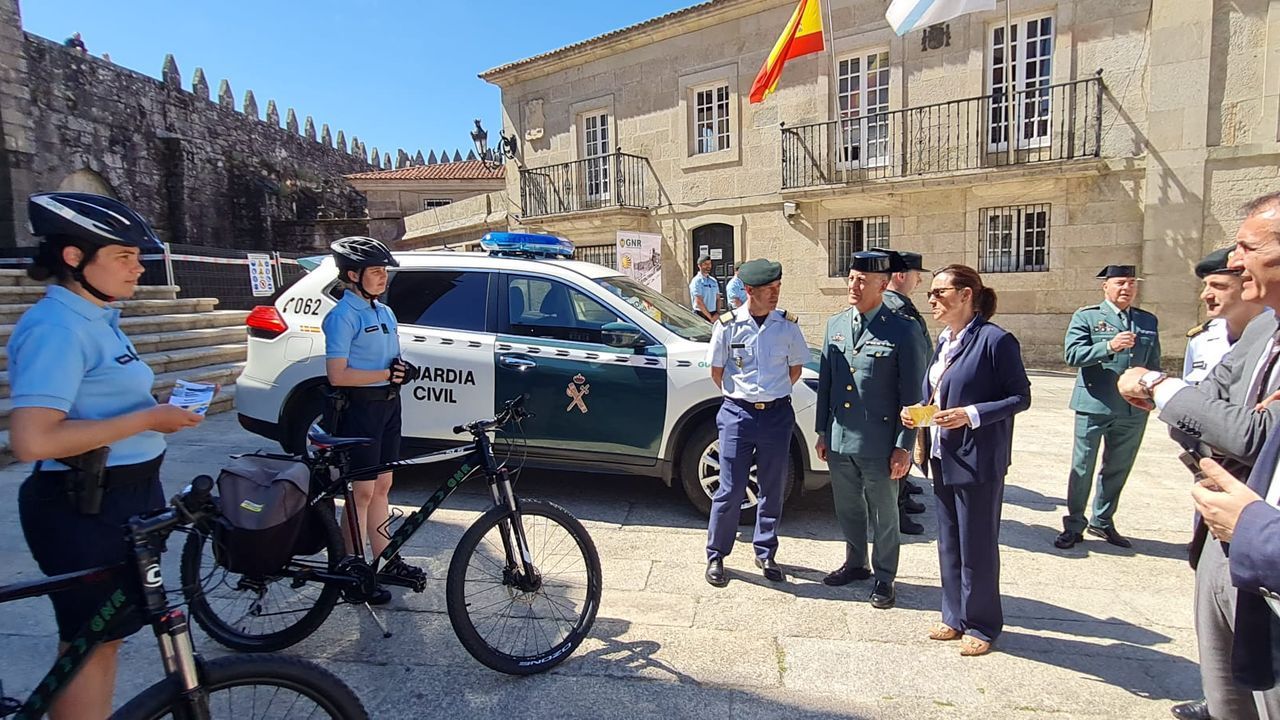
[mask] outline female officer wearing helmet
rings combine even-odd
[[[127,553],[121,527],[133,515],[165,505],[158,474],[166,445],[163,435],[201,423],[200,414],[157,402],[151,394],[154,375],[119,328],[119,311],[107,307],[108,302],[133,296],[142,270],[140,254],[161,250],[161,243],[143,217],[115,199],[84,193],[59,192],[31,195],[28,208],[32,234],[41,238],[37,256],[27,273],[35,280],[51,280],[44,297],[21,316],[7,345],[12,407],[9,442],[18,460],[37,464],[19,490],[19,512],[25,539],[42,572],[51,576],[125,561]],[[140,613],[123,617],[107,634],[111,641],[98,647],[50,707],[50,718],[103,718],[110,714],[119,641],[142,627]],[[115,588],[99,586],[60,592],[52,596],[62,649],[77,634]],[[100,462],[105,452],[105,469],[100,478],[73,469],[91,467],[90,455]]]
[[[329,384],[336,389],[340,409],[331,410],[328,430],[340,436],[373,438],[376,442],[351,450],[348,465],[353,470],[399,460],[401,432],[400,386],[414,378],[411,366],[401,360],[396,318],[388,307],[376,299],[388,288],[388,268],[400,265],[383,243],[369,237],[346,237],[330,245],[341,279],[347,285],[343,297],[322,322],[326,348],[326,372]],[[382,554],[390,540],[381,530],[389,518],[389,492],[394,474],[388,472],[358,479],[353,485],[356,522],[375,556]],[[379,574],[416,582],[425,578],[423,571],[406,563],[397,555],[384,564]],[[368,602],[378,604],[390,601],[390,592],[380,586]],[[350,513],[343,513],[344,527],[349,525]],[[350,538],[349,526],[343,537]]]

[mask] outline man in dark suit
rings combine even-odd
[[[1126,402],[1117,392],[1118,375],[1135,365],[1159,369],[1161,353],[1156,315],[1135,307],[1138,279],[1133,265],[1107,265],[1098,275],[1105,298],[1102,303],[1078,309],[1070,321],[1064,343],[1065,363],[1080,369],[1069,406],[1075,411],[1074,449],[1067,491],[1068,514],[1063,518],[1063,532],[1053,541],[1056,548],[1067,549],[1082,541],[1084,530],[1124,549],[1132,545],[1115,527],[1114,518],[1123,489],[1140,446],[1149,413]],[[1098,454],[1105,443],[1091,518],[1086,521],[1086,507],[1094,481],[1094,470]]]
[[[1249,477],[1280,416],[1280,404],[1274,403],[1257,412],[1256,405],[1280,384],[1280,375],[1275,369],[1277,323],[1275,313],[1268,311],[1255,316],[1231,350],[1196,387],[1144,368],[1134,368],[1121,377],[1117,389],[1132,404],[1160,409],[1160,419],[1171,426],[1171,433],[1183,446],[1196,447],[1216,460],[1213,467],[1224,467],[1238,479]],[[1197,514],[1190,551],[1196,585],[1196,629],[1207,716],[1217,718],[1280,717],[1280,691],[1251,692],[1232,680],[1233,637],[1241,637],[1241,606],[1246,617],[1253,617],[1246,607],[1254,601],[1232,588],[1231,578],[1237,559],[1236,547],[1205,540],[1214,520]],[[1280,225],[1280,193],[1259,198],[1245,206],[1245,215],[1227,268],[1240,272],[1243,283],[1240,300],[1280,308]],[[1246,622],[1244,635],[1257,634]],[[1197,717],[1183,712],[1180,717]]]

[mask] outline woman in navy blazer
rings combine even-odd
[[[1004,627],[999,586],[999,559],[998,538],[1005,478],[1011,459],[1013,415],[1030,407],[1030,386],[1016,337],[989,321],[996,311],[996,292],[983,284],[980,275],[970,267],[954,264],[935,272],[928,296],[934,320],[944,325],[923,388],[923,395],[940,408],[932,417],[932,426],[922,436],[931,467],[938,513],[939,537],[938,545],[942,585],[942,620],[929,631],[931,640],[961,640],[961,656],[984,655]],[[906,427],[915,427],[906,408],[901,417]]]

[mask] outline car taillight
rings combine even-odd
[[[271,339],[276,337],[287,331],[288,327],[281,315],[274,306],[256,306],[250,313],[246,319],[249,335],[256,338]]]

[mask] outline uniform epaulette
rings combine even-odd
[[[783,315],[785,319],[789,321],[794,323],[798,323],[799,317],[793,313],[789,311],[783,311]]]
[[[718,317],[718,321],[723,324],[727,325],[732,322],[734,313],[731,311],[722,314]]]
[[[1193,338],[1201,334],[1207,330],[1211,321],[1206,321],[1188,330],[1186,333],[1186,338]]]
[[[1096,310],[1101,309],[1101,304],[1097,304],[1089,306],[1084,306],[1077,309],[1077,311],[1088,310]]]

